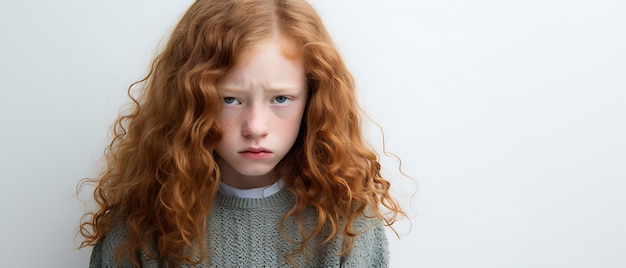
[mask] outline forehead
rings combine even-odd
[[[292,42],[281,38],[275,37],[260,42],[246,51],[240,58],[237,64],[226,75],[221,83],[221,88],[234,89],[263,88],[286,88],[301,87],[305,82],[305,73],[301,55]]]
[[[271,36],[265,39],[258,41],[245,50],[244,52],[237,56],[235,67],[246,65],[251,59],[251,58],[257,54],[259,50],[263,50],[267,48],[270,43],[274,48],[278,48],[282,55],[284,57],[291,60],[298,60],[302,59],[303,55],[302,49],[294,39],[280,33],[274,32]]]

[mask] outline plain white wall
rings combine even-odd
[[[362,106],[384,128],[387,150],[400,155],[405,172],[415,178],[420,190],[412,202],[413,230],[399,240],[390,235],[392,267],[626,267],[626,71],[626,2],[616,0],[436,1],[341,1],[313,0],[355,77]],[[157,47],[191,1],[183,0],[87,1],[83,0],[0,1],[0,214],[0,267],[86,267],[90,250],[74,250],[78,243],[74,236],[83,208],[73,195],[79,178],[94,175],[96,164],[107,141],[108,128],[127,99],[125,95],[126,86],[142,77]],[[398,174],[396,161],[383,156],[384,168],[404,195],[413,183]],[[381,136],[371,124],[365,125],[373,144],[380,150]],[[400,223],[400,232],[406,231],[408,224]]]

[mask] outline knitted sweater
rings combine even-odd
[[[213,210],[209,215],[208,228],[205,240],[209,248],[208,256],[198,267],[291,267],[284,255],[297,249],[297,244],[288,242],[280,233],[278,226],[280,219],[294,205],[294,196],[284,189],[275,194],[264,198],[239,198],[218,193]],[[292,257],[298,267],[388,267],[388,245],[383,226],[380,220],[360,216],[354,223],[354,230],[360,233],[354,240],[352,251],[344,256],[337,256],[342,248],[343,238],[339,234],[330,243],[320,246],[325,236],[320,236],[311,240],[306,251]],[[127,237],[125,228],[119,223],[93,249],[90,267],[115,267],[115,252],[118,246],[125,242]],[[284,230],[289,237],[297,240],[301,239],[295,219],[290,218],[285,222]],[[310,230],[317,222],[315,209],[306,209],[303,215],[304,226]],[[142,267],[166,267],[156,260],[147,260],[145,251],[137,254],[142,260]],[[129,261],[122,261],[122,267],[132,267]]]

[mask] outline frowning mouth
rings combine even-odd
[[[252,146],[241,151],[238,152],[241,153],[273,153],[269,150],[261,147],[253,148]]]
[[[272,153],[273,152],[269,150],[264,148],[247,148],[243,150],[238,152],[241,156],[247,159],[256,160],[264,159],[270,157]]]

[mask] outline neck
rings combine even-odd
[[[221,182],[238,189],[248,189],[264,187],[269,186],[277,182],[278,180],[277,178],[261,176],[229,176],[222,174]]]
[[[279,180],[272,171],[266,174],[254,176],[250,176],[241,174],[235,170],[227,164],[225,164],[223,160],[219,159],[218,164],[220,168],[221,178],[221,182],[238,189],[247,189],[258,188],[268,186],[275,183]]]

